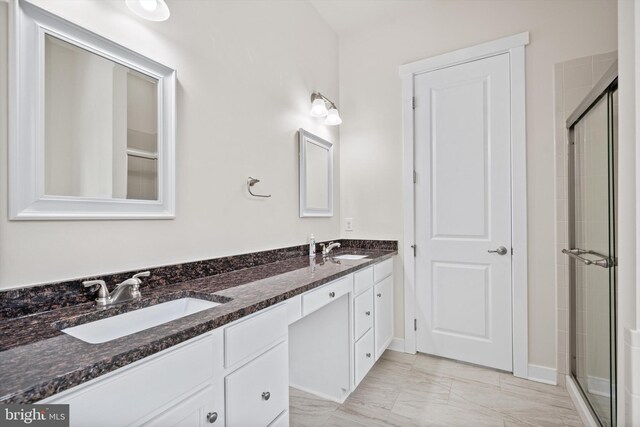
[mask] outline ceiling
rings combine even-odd
[[[416,13],[425,9],[432,0],[310,0],[311,3],[334,31],[340,36],[375,26],[382,25]]]

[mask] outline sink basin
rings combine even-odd
[[[345,254],[341,255],[340,255],[333,257],[334,259],[345,260],[359,260],[367,257],[367,255],[346,254]]]
[[[136,310],[126,313],[103,319],[68,328],[61,330],[65,333],[88,343],[94,344],[103,343],[147,329],[220,305],[219,303],[195,298],[182,298]]]

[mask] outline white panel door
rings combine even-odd
[[[416,262],[416,289],[417,351],[510,371],[512,366],[510,163],[510,90],[508,53],[422,74],[415,76],[415,156],[417,179],[415,188],[417,257]],[[504,254],[489,251],[504,247]]]

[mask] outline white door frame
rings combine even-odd
[[[419,74],[509,52],[510,68],[511,110],[511,200],[512,232],[512,296],[513,374],[518,377],[528,378],[528,325],[527,278],[527,209],[526,160],[525,47],[529,42],[529,33],[525,32],[501,39],[462,49],[400,66],[399,72],[402,79],[403,115],[403,146],[404,150],[403,169],[403,217],[404,225],[403,238],[404,266],[405,352],[416,353],[416,332],[414,328],[415,312],[415,258],[411,256],[415,242],[414,145],[414,111],[413,107],[414,85],[414,77]]]

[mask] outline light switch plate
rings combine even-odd
[[[353,218],[345,218],[345,230],[348,231],[353,231]]]

